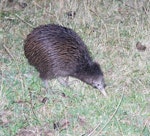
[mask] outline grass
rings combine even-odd
[[[0,136],[21,136],[26,135],[37,136],[41,135],[46,136],[109,136],[150,136],[150,30],[150,2],[147,0],[140,0],[126,1],[115,0],[81,1],[77,0],[73,1],[66,0],[54,1],[46,0],[42,2],[37,0],[33,1],[26,0],[23,4],[15,0],[14,2],[4,1],[0,2],[1,9],[0,16],[1,20],[0,27],[0,85]],[[42,24],[47,24],[49,23],[56,23],[73,29],[82,37],[89,49],[93,58],[100,63],[104,73],[107,86],[106,90],[109,95],[109,98],[104,98],[99,91],[75,79],[71,79],[69,88],[62,86],[57,80],[49,81],[49,85],[55,93],[52,96],[50,92],[46,93],[43,84],[39,78],[36,70],[29,65],[24,55],[23,46],[23,42],[27,35],[33,28]],[[146,47],[146,51],[140,51],[136,49],[136,44],[139,40]],[[75,16],[68,16],[67,13],[71,11],[75,11]],[[46,96],[49,100],[44,99]],[[28,6],[23,7],[24,4]]]

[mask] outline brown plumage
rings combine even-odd
[[[53,79],[53,78],[62,77],[66,77],[71,76],[79,79],[99,89],[105,96],[106,94],[104,90],[105,85],[104,81],[103,74],[99,65],[95,62],[94,62],[89,54],[88,50],[86,46],[80,37],[71,29],[58,25],[52,24],[48,24],[50,25],[46,25],[40,26],[34,29],[27,37],[25,41],[24,47],[25,55],[28,60],[29,63],[35,67],[40,74],[40,78],[44,80]]]

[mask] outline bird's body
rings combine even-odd
[[[103,74],[98,64],[94,62],[89,54],[88,50],[86,46],[82,40],[78,35],[78,34],[71,29],[58,25],[52,24],[48,24],[50,25],[46,25],[40,26],[36,28],[28,35],[26,40],[25,41],[24,49],[26,58],[28,59],[29,63],[35,67],[40,74],[40,78],[44,80],[53,79],[53,78],[62,77],[66,77],[71,76],[79,79],[93,86],[94,87],[98,88],[97,85],[94,85],[95,80],[101,87],[101,89],[104,89],[104,83]]]

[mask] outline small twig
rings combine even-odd
[[[34,0],[33,3],[34,4],[38,7],[42,9],[44,8],[36,2]],[[48,12],[48,11],[47,10],[47,12]]]
[[[24,20],[19,16],[16,14],[14,15],[23,22],[25,23],[32,28],[34,28],[34,26]]]
[[[106,32],[106,39],[108,39],[108,32],[107,34],[108,30],[107,27],[104,21],[104,20],[101,19],[101,24],[103,25]]]
[[[125,6],[135,10],[137,10],[137,8],[134,8],[134,7],[127,4],[125,4]]]
[[[34,4],[38,7],[42,9],[44,8],[36,2],[34,0],[33,3]],[[50,15],[56,17],[56,16],[51,13],[46,9],[44,10]]]
[[[40,125],[41,123],[39,121],[37,116],[34,110],[34,106],[32,100],[32,92],[29,90],[30,101],[31,109],[32,112],[35,117],[35,121],[36,119]]]
[[[30,104],[30,102],[21,100],[17,100],[19,101],[15,101],[12,103],[22,104],[26,103]]]
[[[93,13],[98,17],[97,13],[91,9],[88,10]]]
[[[15,60],[15,59],[11,53],[10,52],[8,48],[3,44],[2,45],[3,47],[9,56],[14,60]]]
[[[31,106],[31,110],[35,118],[33,118],[37,121],[38,121],[39,124],[41,124],[39,121],[37,116],[34,110],[34,108],[32,96],[32,93],[29,89],[30,102],[29,102]]]
[[[32,100],[32,95],[31,97],[32,93],[33,92],[29,91],[30,101],[31,108],[32,112],[36,118],[37,118],[37,117],[34,111],[34,108]]]
[[[3,85],[3,71],[1,67],[1,80],[0,93],[0,97],[2,95]]]
[[[114,118],[117,122],[118,126],[119,129],[121,134],[120,135],[124,136],[121,126],[117,118],[114,116]]]
[[[110,118],[104,126],[98,133],[99,134],[103,131],[113,118],[116,114],[122,102],[124,97],[124,93],[122,93],[122,96],[120,102],[119,101],[118,105],[116,109]]]
[[[147,120],[144,124],[144,126],[140,134],[140,136],[142,135],[147,126],[149,121],[150,121],[150,118],[148,119]]]
[[[17,61],[13,55],[11,53],[7,47],[3,44],[2,45],[8,55],[15,61],[18,72],[20,71],[19,68],[18,64],[17,66]]]
[[[103,131],[113,118],[116,114],[123,100],[124,94],[123,92],[122,95],[122,96],[119,103],[118,104],[116,109],[109,119],[104,126],[98,133],[97,135],[98,135]],[[101,125],[101,121],[93,130],[90,134],[87,135],[90,136],[95,132],[95,130]]]

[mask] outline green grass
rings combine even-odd
[[[22,8],[17,0],[12,3],[5,1],[0,1],[1,10],[0,15],[0,72],[0,136],[20,136],[27,135],[36,136],[40,135],[45,136],[100,136],[150,136],[150,28],[150,2],[146,0],[121,1],[117,0],[80,1],[80,0],[73,1],[65,0],[55,1],[46,0],[43,2],[37,0],[33,1],[26,0],[27,7]],[[82,37],[89,49],[94,60],[99,62],[104,72],[106,82],[107,86],[106,90],[109,96],[108,98],[104,98],[99,91],[75,79],[70,79],[71,84],[69,88],[62,86],[57,80],[49,81],[49,86],[55,93],[46,92],[42,81],[39,79],[37,71],[29,65],[24,55],[23,46],[24,40],[33,27],[50,23],[56,23],[73,29]],[[138,51],[135,44],[139,41],[146,46],[146,51]],[[75,17],[68,17],[66,13],[70,11],[76,11]],[[44,103],[42,101],[46,97],[50,99]],[[54,130],[54,124],[60,126]]]

